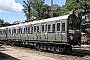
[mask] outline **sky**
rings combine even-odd
[[[22,21],[26,19],[26,16],[25,18],[23,11],[22,13],[23,5],[22,7],[23,3],[24,0],[0,0],[0,19],[2,19],[6,22],[13,23],[15,21]],[[54,0],[54,4],[57,4],[61,6],[65,4],[66,0]],[[45,4],[51,5],[49,4],[51,4],[51,0],[45,0]]]

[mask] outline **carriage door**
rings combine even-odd
[[[51,41],[55,41],[56,40],[55,36],[56,38],[55,33],[55,22],[49,22],[48,25],[48,40]]]
[[[41,38],[42,40],[46,40],[46,34],[45,31],[46,33],[45,29],[47,29],[47,25],[44,23],[42,23],[41,26]]]
[[[36,34],[37,34],[36,30],[37,26],[35,25],[33,25],[33,37],[35,41],[36,39]]]
[[[41,24],[37,24],[37,27],[36,32],[37,30],[36,38],[37,40],[41,40]]]
[[[61,43],[62,40],[61,35],[62,37],[61,28],[61,22],[56,22],[56,41],[60,41]]]

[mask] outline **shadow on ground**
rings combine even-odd
[[[81,54],[89,55],[90,57],[90,50],[78,49],[73,49],[73,51],[83,53]]]
[[[9,55],[5,54],[1,52],[0,53],[0,60],[21,60],[19,59],[18,59]]]

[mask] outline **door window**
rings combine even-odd
[[[53,24],[52,27],[52,31],[55,32],[55,24]]]
[[[57,23],[57,31],[60,31],[60,23]]]
[[[37,32],[39,32],[39,26],[37,26]]]
[[[44,32],[44,25],[42,25],[42,32]]]
[[[34,26],[34,32],[36,32],[36,26]]]
[[[49,23],[48,28],[48,32],[50,32],[51,27]]]
[[[62,23],[62,31],[65,31],[65,23]]]

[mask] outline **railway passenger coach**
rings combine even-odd
[[[60,52],[63,52],[72,51],[72,46],[70,45],[80,45],[81,35],[81,28],[80,30],[81,24],[81,19],[77,16],[74,14],[70,14],[68,15],[62,16],[46,19],[40,20],[28,22],[29,23],[23,23],[16,25],[9,26],[5,27],[1,27],[0,30],[0,41],[4,43],[13,44],[11,45],[16,44],[24,44],[31,45],[38,49],[45,50]]]

